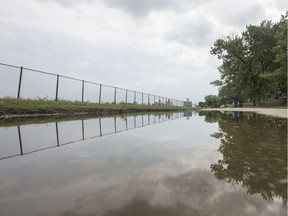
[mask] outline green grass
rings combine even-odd
[[[66,114],[81,113],[105,114],[111,114],[135,112],[158,111],[171,111],[186,110],[182,107],[168,106],[143,105],[127,104],[103,104],[84,102],[59,101],[41,100],[17,99],[5,98],[0,100],[0,115],[8,115],[15,114],[13,115],[30,114]]]
[[[280,99],[274,99],[270,100],[265,100],[261,102],[261,104],[260,108],[287,108],[287,106],[282,105],[283,101]],[[253,102],[244,102],[243,105],[243,107],[248,107],[246,108],[254,107],[252,103]],[[227,108],[232,108],[232,104],[227,104]]]
[[[266,108],[287,108],[287,106],[283,106],[282,103],[284,102],[280,99],[274,99],[270,100],[266,100],[261,102],[261,106],[259,107]],[[253,107],[253,106],[252,102],[246,102],[242,104],[244,105],[242,106],[247,107]]]

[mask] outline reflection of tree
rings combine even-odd
[[[265,200],[271,200],[276,197],[282,198],[284,204],[287,205],[287,120],[267,117],[256,115],[244,115],[238,118],[233,118],[229,115],[222,114],[222,116],[219,120],[219,128],[220,132],[215,133],[210,136],[222,140],[218,151],[223,154],[223,159],[211,165],[211,169],[218,179],[239,184],[246,188],[249,194],[260,194]]]
[[[198,115],[201,116],[205,116],[205,122],[212,123],[217,123],[220,117],[221,117],[221,113],[217,111],[202,111],[198,112]]]

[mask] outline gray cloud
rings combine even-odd
[[[191,9],[193,7],[197,7],[201,4],[205,4],[209,2],[214,0],[207,0],[204,2],[200,0],[196,0],[192,1],[188,0],[145,0],[141,1],[129,0],[103,0],[103,2],[109,6],[119,8],[123,10],[131,15],[135,17],[142,17],[148,15],[150,12],[160,10],[168,10],[179,11]]]
[[[186,93],[188,88],[193,88],[197,89],[196,83],[191,86],[191,83],[200,81],[188,81],[186,76],[181,73],[191,66],[186,62],[177,63],[173,53],[170,55],[165,55],[140,48],[133,47],[133,45],[125,45],[114,46],[110,44],[91,44],[85,41],[81,41],[77,38],[66,34],[62,32],[43,30],[39,28],[14,25],[0,21],[1,26],[3,31],[11,33],[12,37],[5,37],[0,34],[0,46],[7,51],[0,59],[4,62],[17,65],[46,71],[74,77],[87,80],[149,93],[178,98],[175,88]],[[189,76],[194,72],[190,69]],[[14,54],[17,49],[17,55]],[[184,96],[184,98],[193,96]],[[204,81],[201,85],[205,85]]]
[[[69,8],[78,4],[83,3],[88,3],[90,4],[94,2],[102,2],[108,6],[114,8],[118,8],[126,12],[134,17],[144,17],[153,11],[166,10],[172,10],[176,11],[187,10],[193,7],[197,7],[202,4],[205,4],[214,0],[207,0],[203,2],[202,0],[192,0],[194,1],[186,0],[139,0],[141,1],[133,0],[51,0],[53,1],[65,7]],[[36,0],[42,2],[49,2],[50,0]]]
[[[153,10],[160,10],[169,8],[174,7],[179,7],[176,1],[170,0],[147,0],[143,1],[127,0],[104,0],[104,1],[108,6],[120,8],[136,17],[141,17],[146,15],[152,11]],[[183,2],[183,0],[181,0],[180,3]]]
[[[170,31],[166,33],[166,39],[189,45],[196,46],[203,46],[207,45],[209,46],[213,40],[213,36],[212,35],[214,28],[214,24],[208,20],[204,18],[202,19],[201,19],[189,21],[185,23],[177,23]]]
[[[264,9],[262,5],[256,3],[250,4],[240,4],[236,2],[228,2],[228,3],[221,5],[215,5],[216,15],[223,24],[226,24],[237,27],[238,26],[243,26],[251,24],[257,24],[258,21],[263,20],[263,17],[265,17],[265,13]]]
[[[282,10],[286,8],[287,10],[288,3],[287,5],[287,1],[279,0],[275,0],[275,6],[277,9]]]
[[[53,1],[65,7],[69,8],[77,4],[82,3],[91,3],[95,2],[95,0],[51,0]],[[50,0],[38,0],[36,1],[43,2],[47,2],[52,1]]]

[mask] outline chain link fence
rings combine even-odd
[[[56,101],[61,100],[74,101],[115,104],[131,104],[152,105],[175,106],[183,106],[184,102],[180,100],[165,97],[146,93],[103,84],[89,81],[82,80],[71,77],[61,75],[38,70],[26,68],[18,66],[0,63],[0,98],[11,97],[9,98],[26,99],[37,99],[54,100]]]

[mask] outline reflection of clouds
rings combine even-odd
[[[231,188],[227,184],[217,181],[209,171],[199,170],[192,170],[189,172],[174,176],[166,176],[161,181],[145,180],[131,181],[122,184],[116,187],[107,188],[97,192],[88,197],[80,198],[75,201],[75,209],[64,210],[62,215],[79,215],[130,216],[135,215],[140,216],[144,215],[155,216],[167,215],[196,216],[208,216],[213,215],[217,216],[246,215],[277,216],[282,215],[286,215],[285,210],[280,203],[268,203],[259,196],[249,196],[240,188]],[[89,209],[88,214],[83,213]]]
[[[96,141],[89,140],[60,149],[54,149],[25,157],[14,161],[10,160],[4,161],[0,164],[1,173],[0,202],[0,213],[5,216],[7,211],[12,215],[32,216],[41,213],[51,216],[70,215],[97,215],[101,216],[118,215],[130,215],[126,212],[142,209],[138,216],[145,212],[150,215],[177,215],[225,215],[259,215],[266,216],[274,214],[271,209],[275,208],[275,215],[280,215],[278,204],[268,204],[258,196],[248,197],[242,188],[230,188],[228,184],[219,181],[214,178],[213,174],[208,171],[211,163],[216,160],[219,155],[216,151],[218,147],[213,139],[207,135],[215,131],[214,126],[202,131],[201,123],[189,122],[184,119],[168,124],[148,127],[104,137]],[[174,139],[174,132],[182,134]],[[194,139],[196,135],[201,139],[201,143]],[[26,208],[33,203],[33,208]],[[143,134],[139,139],[138,134]]]
[[[153,216],[165,216],[184,215],[182,216],[189,215],[195,215],[195,213],[193,213],[189,210],[188,212],[186,206],[181,205],[183,204],[177,203],[176,205],[169,207],[158,205],[151,205],[148,200],[138,199],[133,199],[131,202],[118,209],[109,211],[104,214],[106,216],[136,216],[134,215],[141,216],[148,216],[146,215]]]
[[[189,204],[196,207],[201,205],[214,194],[216,190],[216,186],[215,181],[213,177],[210,172],[198,170],[194,170],[174,177],[169,176],[164,179],[164,185],[169,188],[170,188],[171,192],[170,191],[171,198],[176,200],[171,201],[174,203],[181,200],[182,203]]]
[[[134,168],[130,171],[126,169],[124,173],[118,172],[112,172],[102,173],[98,175],[85,177],[71,177],[75,180],[63,179],[66,184],[58,187],[40,190],[41,195],[37,190],[33,192],[33,187],[23,189],[28,194],[22,199],[29,198],[26,202],[21,201],[20,210],[22,205],[26,206],[33,201],[34,207],[26,211],[26,215],[34,215],[35,212],[41,212],[44,208],[51,215],[80,215],[100,215],[98,216],[129,215],[144,215],[145,211],[149,215],[172,215],[178,211],[182,215],[197,215],[201,216],[216,215],[226,216],[235,215],[260,215],[264,216],[277,215],[285,215],[284,209],[276,203],[267,204],[260,196],[248,196],[242,188],[232,188],[228,184],[216,180],[211,172],[206,170],[193,169],[187,172],[183,172],[183,168],[178,167],[179,170],[172,174],[163,169],[161,173],[157,175],[155,170],[148,169]],[[48,209],[52,206],[57,210],[54,211]],[[49,206],[44,206],[49,200]],[[161,172],[160,166],[158,171]],[[16,201],[13,205],[17,205]]]
[[[241,188],[232,188],[227,184],[217,181],[210,172],[202,170],[193,170],[174,177],[168,177],[164,179],[164,183],[170,190],[170,196],[173,200],[170,205],[180,202],[188,209],[192,209],[192,212],[199,212],[195,215],[221,215],[225,216],[236,215],[279,215],[279,209],[272,209],[271,204],[268,204],[259,196],[252,197],[247,195]],[[195,214],[186,214],[190,216]],[[280,204],[277,208],[281,208]]]

